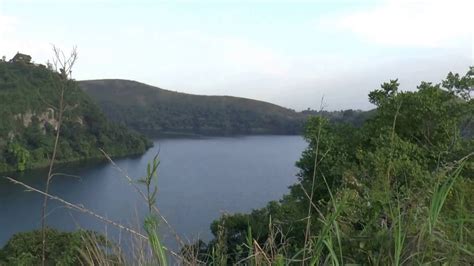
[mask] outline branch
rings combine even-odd
[[[138,236],[144,239],[148,239],[149,238],[133,229],[131,229],[111,220],[104,217],[88,209],[75,204],[69,202],[60,198],[60,197],[46,193],[40,190],[30,186],[20,181],[14,179],[10,177],[5,177],[6,179],[15,184],[21,185],[21,186],[25,187],[28,191],[32,191],[40,194],[53,200],[58,201],[63,204],[69,208],[74,209],[80,212],[88,214],[102,221],[115,226],[128,232]]]

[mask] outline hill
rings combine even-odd
[[[207,96],[182,93],[166,90],[130,80],[109,79],[111,80],[88,80],[79,82],[82,89],[97,102],[109,119],[119,122],[147,135],[186,134],[211,135],[244,134],[299,134],[302,130],[305,118],[303,114],[294,111],[271,103],[243,98],[227,96]]]
[[[53,149],[54,137],[58,122],[58,115],[55,108],[59,99],[56,85],[60,75],[42,65],[36,65],[28,62],[7,62],[1,59],[0,67],[0,172],[39,167],[46,165]],[[133,132],[122,126],[109,122],[96,104],[78,87],[76,82],[71,81],[71,86],[69,86],[65,95],[65,110],[57,158],[58,162],[63,162],[100,157],[99,147],[103,149],[112,156],[120,156],[143,153],[151,144],[143,136]]]

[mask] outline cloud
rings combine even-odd
[[[271,76],[281,76],[286,74],[289,70],[288,58],[270,47],[265,46],[258,42],[243,37],[231,36],[224,34],[215,34],[194,30],[189,31],[171,32],[166,31],[156,32],[152,38],[148,35],[143,36],[156,46],[154,47],[159,47],[153,55],[156,59],[172,57],[173,64],[181,68],[192,68],[207,72],[229,73],[230,76],[245,73],[258,73]]]
[[[3,36],[3,34],[6,34],[14,31],[18,22],[16,18],[11,16],[8,16],[0,14],[0,36]]]
[[[277,76],[284,75],[288,73],[288,67],[286,62],[286,58],[269,48],[263,47],[260,45],[243,39],[231,38],[219,38],[218,41],[219,45],[223,47],[222,52],[222,57],[223,61],[239,66],[249,69],[251,71],[257,71],[265,74]]]
[[[12,34],[13,36],[17,30],[18,26],[18,20],[16,17],[8,16],[0,14],[0,52],[9,54],[13,53],[12,51],[18,47],[19,43],[19,42],[15,40],[17,38],[12,38]],[[1,56],[5,55],[6,54],[1,54]]]
[[[29,54],[33,57],[33,61],[37,63],[44,63],[49,59],[51,59],[53,43],[59,47],[70,47],[73,45],[64,45],[64,42],[59,41],[53,42],[47,38],[51,35],[50,32],[55,32],[56,28],[50,28],[47,33],[37,34],[30,30],[31,25],[29,24],[27,19],[17,16],[6,15],[0,13],[0,56],[5,56],[10,59],[12,57],[18,52]],[[61,36],[56,39],[62,39]]]
[[[372,43],[391,46],[428,47],[433,48],[459,46],[460,42],[472,44],[473,33],[472,22],[472,10],[474,10],[474,5],[472,1],[468,0],[461,0],[443,1],[439,0],[423,1],[397,0],[389,0],[368,10],[356,11],[343,15],[332,16],[324,19],[321,25],[328,26],[332,25],[336,30],[349,31],[364,40]]]

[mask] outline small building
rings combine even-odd
[[[30,64],[32,59],[31,56],[17,52],[17,54],[8,62],[13,63],[21,63]]]

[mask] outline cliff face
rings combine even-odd
[[[0,171],[22,170],[47,164],[54,142],[54,136],[59,124],[57,110],[59,96],[56,84],[59,78],[58,74],[44,67],[32,64],[0,61]],[[101,157],[100,147],[113,156],[119,156],[142,153],[149,147],[150,143],[146,138],[123,127],[110,122],[91,99],[72,81],[65,92],[65,109],[61,131],[61,138],[58,153],[58,161],[69,161]]]
[[[47,108],[45,112],[37,113],[30,110],[26,110],[26,111],[23,115],[22,113],[14,115],[14,119],[15,119],[22,122],[24,127],[28,127],[33,123],[33,119],[34,119],[38,120],[40,129],[41,129],[44,134],[45,134],[45,127],[48,125],[52,126],[56,131],[59,125],[59,121],[56,118],[54,109],[52,108]],[[79,116],[78,119],[80,119]]]

